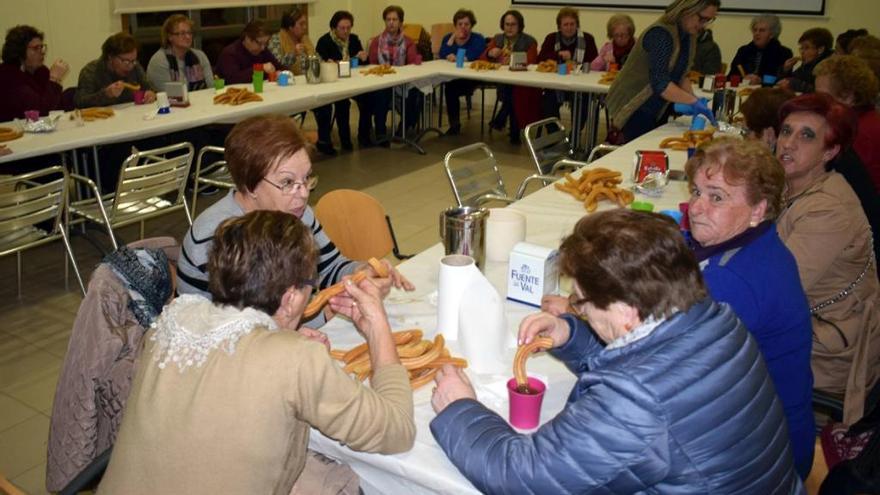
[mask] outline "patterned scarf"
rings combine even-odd
[[[331,30],[330,35],[333,42],[337,45],[342,55],[341,61],[346,61],[350,59],[349,50],[349,39],[343,40],[336,36],[335,31]]]
[[[133,313],[140,325],[145,329],[149,328],[151,324],[161,312],[172,293],[171,278],[168,259],[163,249],[131,249],[124,246],[109,254],[103,259],[120,279],[128,291],[130,296],[128,307]]]
[[[406,64],[406,47],[404,35],[399,31],[396,36],[392,35],[386,30],[379,36],[378,43],[378,60],[380,64],[389,64],[393,66],[401,66]]]
[[[572,60],[579,64],[585,63],[584,59],[586,51],[586,39],[582,31],[578,30],[575,37],[576,41],[576,49]],[[559,52],[562,48],[562,44],[563,36],[561,32],[557,32],[556,41],[554,47],[554,51]]]
[[[181,72],[179,67],[178,60],[170,48],[165,50],[166,57],[168,61],[171,78],[172,81],[177,81],[186,80],[189,91],[204,89],[208,86],[204,79],[204,72],[197,56],[191,50],[187,50],[184,56],[184,78],[181,78]]]

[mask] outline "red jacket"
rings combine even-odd
[[[869,174],[875,187],[876,191],[880,192],[880,138],[880,114],[873,106],[859,113],[858,127],[858,131],[853,144],[855,150]]]
[[[61,109],[61,102],[62,86],[49,79],[49,69],[43,65],[32,74],[22,70],[17,64],[2,63],[0,67],[0,122],[24,117],[24,112],[28,110],[38,110],[41,115],[47,115],[50,110]]]

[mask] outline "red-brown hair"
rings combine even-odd
[[[842,151],[848,147],[853,141],[857,130],[857,116],[853,110],[835,100],[832,96],[825,93],[810,93],[793,98],[782,105],[779,112],[779,120],[782,125],[791,113],[802,112],[812,113],[825,119],[829,127],[829,131],[825,137],[825,145],[826,149],[839,145]]]
[[[253,191],[257,186],[279,162],[292,156],[303,148],[308,149],[304,136],[290,118],[282,115],[263,115],[249,118],[238,123],[227,136],[225,142],[225,157],[228,169],[238,191],[242,192]]]

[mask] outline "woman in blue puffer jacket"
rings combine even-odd
[[[707,493],[778,494],[805,493],[794,467],[783,410],[757,345],[729,307],[709,300],[696,262],[673,222],[659,215],[620,209],[585,216],[561,245],[560,271],[575,281],[572,307],[578,312],[557,317],[545,312],[531,315],[520,324],[519,342],[527,343],[539,335],[553,338],[553,354],[579,377],[564,410],[533,434],[518,434],[503,419],[477,401],[463,372],[448,366],[439,373],[432,402],[439,415],[430,423],[434,437],[455,465],[480,490],[487,493]]]

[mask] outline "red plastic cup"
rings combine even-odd
[[[136,105],[140,105],[144,103],[145,95],[145,91],[143,90],[137,90],[133,92],[133,100]]]
[[[534,394],[524,394],[517,391],[517,384],[515,378],[511,378],[507,383],[509,399],[509,420],[511,425],[517,428],[524,429],[529,429],[536,428],[539,422],[542,403],[546,387],[544,383],[536,378],[528,377],[528,382],[530,390],[534,391]]]
[[[24,115],[27,120],[30,121],[34,122],[39,120],[40,116],[40,114],[39,110],[26,110],[25,112],[24,110]]]
[[[735,88],[739,86],[742,80],[740,75],[731,75],[730,80],[730,87]]]

